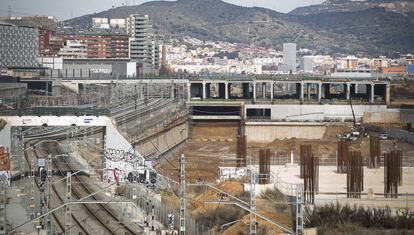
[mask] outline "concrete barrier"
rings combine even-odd
[[[266,143],[270,143],[277,139],[303,138],[306,139],[322,139],[326,130],[325,124],[321,123],[287,123],[265,122],[266,123],[258,122],[247,122],[245,128],[248,142]]]
[[[400,116],[400,112],[398,111],[392,111],[388,112],[364,112],[363,117],[363,123],[401,123]]]

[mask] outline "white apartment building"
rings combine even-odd
[[[82,59],[87,58],[87,49],[86,44],[84,44],[77,40],[67,40],[63,48],[61,48],[58,54],[58,55],[64,59]]]

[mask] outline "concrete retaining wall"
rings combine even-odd
[[[271,109],[271,120],[276,121],[340,121],[351,120],[353,119],[352,110],[350,105],[331,105],[327,104],[323,105],[300,105],[296,104],[288,105],[267,105],[249,104],[245,106],[245,114],[247,109]],[[361,122],[365,113],[393,113],[392,115],[399,113],[399,109],[387,109],[386,105],[353,105],[355,116],[358,122]]]
[[[66,82],[61,82],[61,86],[62,86],[76,93],[79,93],[79,85],[78,83]]]
[[[141,153],[143,157],[153,156],[157,156],[162,154],[168,151],[188,138],[188,123],[183,123],[174,127],[167,131],[160,134],[157,134],[148,138],[136,146],[136,150]]]
[[[270,143],[277,139],[303,138],[308,139],[319,139],[323,138],[326,129],[325,125],[320,123],[314,124],[310,123],[308,124],[294,123],[290,124],[274,123],[246,123],[245,129],[247,137],[247,141],[250,143],[254,142],[263,143]]]
[[[397,111],[395,112],[380,112],[374,113],[368,112],[364,113],[363,118],[363,122],[366,123],[401,123],[400,114],[401,113]]]

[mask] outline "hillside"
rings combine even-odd
[[[414,24],[411,13],[402,15],[379,8],[374,8],[350,12],[333,12],[317,14],[303,15],[284,14],[258,7],[251,8],[238,6],[226,3],[220,0],[180,0],[172,2],[158,1],[148,2],[138,6],[125,6],[111,9],[99,13],[87,15],[69,20],[64,23],[77,27],[90,27],[92,17],[125,18],[132,13],[147,14],[157,34],[175,37],[189,35],[200,39],[223,40],[232,42],[253,43],[263,46],[269,46],[280,48],[283,42],[297,42],[299,47],[312,49],[317,53],[330,53],[357,54],[377,56],[381,54],[390,56],[397,48],[400,53],[411,53],[414,48],[414,40],[410,40],[414,34]]]
[[[402,0],[398,1],[394,0],[368,0],[362,1],[340,0],[328,0],[320,4],[296,8],[288,14],[295,15],[307,15],[324,13],[343,12],[351,12],[365,10],[375,8],[383,8],[387,11],[399,13],[405,13],[414,11],[414,0]]]

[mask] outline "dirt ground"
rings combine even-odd
[[[219,178],[218,171],[218,167],[223,166],[235,166],[236,154],[236,142],[227,140],[235,138],[238,128],[222,126],[213,127],[209,126],[196,126],[193,130],[197,137],[192,139],[186,143],[184,153],[186,157],[186,176],[187,182],[194,182],[201,179],[206,182],[216,183]],[[294,138],[281,140],[276,140],[269,144],[248,143],[247,155],[252,155],[254,159],[258,159],[258,151],[262,148],[270,148],[272,153],[278,156],[290,156],[291,150],[295,156],[299,156],[300,144],[311,144],[313,154],[319,154],[329,164],[335,164],[335,160],[337,148],[338,135],[351,130],[350,126],[339,125],[327,127],[323,138],[319,140],[299,139]],[[197,189],[192,188],[189,194],[188,208],[193,218],[207,213],[219,207],[227,207],[211,204],[205,205],[203,201],[219,200],[220,196],[216,192],[206,188],[202,189]],[[293,228],[292,211],[290,207],[280,210],[276,209],[268,200],[261,199],[259,194],[257,201],[257,211],[261,214],[288,227]],[[403,152],[404,157],[414,160],[414,145],[393,140],[381,140],[381,151],[385,151],[394,147],[395,143]],[[246,234],[249,230],[250,214],[240,216],[240,221],[232,225],[220,233],[225,235],[242,234]],[[171,159],[158,166],[158,170],[172,178],[178,181],[178,171],[179,167],[178,156]],[[243,191],[243,184],[240,182],[223,182],[218,185],[219,188],[235,196],[239,194]],[[261,234],[282,234],[281,230],[275,226],[258,218],[258,231]],[[350,149],[361,150],[363,156],[369,156],[369,138],[365,137],[352,142]],[[164,195],[163,200],[172,202],[178,206],[178,202],[176,196]]]
[[[398,106],[402,104],[410,104],[410,105],[414,104],[414,82],[410,81],[402,81],[397,83],[395,82],[391,84],[391,105],[394,106]]]
[[[218,167],[223,166],[235,166],[236,154],[236,141],[228,141],[228,138],[235,139],[237,129],[233,127],[210,127],[208,128],[204,127],[200,130],[195,127],[193,131],[197,133],[198,138],[193,138],[185,144],[186,168],[187,180],[191,182],[201,179],[207,182],[215,182],[219,177]],[[258,156],[259,150],[263,148],[269,148],[273,156],[272,164],[280,164],[290,160],[292,150],[295,162],[299,160],[300,145],[309,143],[312,147],[312,152],[320,157],[321,164],[331,165],[335,163],[338,139],[337,135],[351,130],[349,126],[339,125],[337,126],[327,126],[323,139],[317,140],[301,139],[291,138],[293,139],[274,140],[271,144],[248,143],[247,155],[253,156],[253,160],[257,160]],[[403,151],[404,158],[414,162],[414,145],[396,140],[381,140],[381,152],[386,151],[394,147],[394,144]],[[178,159],[178,155],[157,167],[162,173],[178,181],[178,170],[179,166]],[[365,137],[352,142],[350,146],[351,150],[360,150],[363,156],[369,156],[369,138]],[[224,137],[224,141],[219,141],[220,137]],[[233,138],[230,134],[233,133]]]

